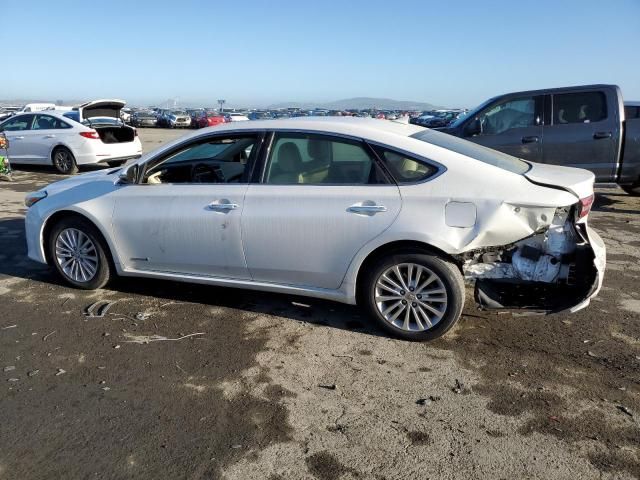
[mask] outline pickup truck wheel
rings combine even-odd
[[[62,174],[71,175],[75,174],[79,171],[74,157],[70,150],[64,147],[58,147],[52,151],[52,162],[55,168]]]
[[[371,317],[385,330],[395,336],[406,340],[421,341],[433,340],[443,335],[455,325],[459,319],[463,308],[465,295],[464,280],[458,268],[450,262],[436,256],[417,252],[416,253],[396,254],[380,259],[366,272],[363,282],[362,300]]]
[[[628,185],[622,186],[620,187],[628,194],[634,196],[640,196],[640,182],[637,183],[632,185]]]

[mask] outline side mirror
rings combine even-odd
[[[481,134],[482,132],[480,120],[477,116],[472,121],[468,123],[464,130],[465,136],[469,137]]]
[[[118,173],[118,184],[133,184],[137,183],[138,176],[139,170],[139,164],[134,163],[124,168]]]

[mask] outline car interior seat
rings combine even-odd
[[[302,158],[298,146],[292,142],[285,142],[280,147],[277,154],[277,161],[272,166],[269,176],[269,183],[295,184],[300,183],[300,176],[302,168]]]

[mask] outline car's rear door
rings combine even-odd
[[[52,163],[51,152],[54,146],[61,144],[68,145],[75,143],[69,138],[73,135],[77,135],[69,124],[59,118],[46,114],[40,113],[35,115],[35,119],[29,134],[25,140],[31,154],[33,163],[50,165]]]
[[[119,257],[125,270],[131,270],[247,280],[249,276],[242,248],[241,217],[250,171],[261,141],[260,134],[248,132],[241,134],[224,134],[200,137],[180,145],[158,158],[150,158],[141,184],[125,185],[115,193],[116,199],[112,222]]]
[[[380,234],[392,224],[401,209],[401,199],[398,187],[383,173],[369,147],[359,140],[325,135],[280,131],[273,135],[260,182],[250,184],[245,199],[242,220],[242,235],[247,265],[253,280],[319,288],[334,289],[339,287],[352,259],[362,246]]]
[[[619,101],[617,88],[590,89],[551,94],[546,107],[551,110],[550,121],[544,124],[543,163],[589,169],[596,175],[596,182],[615,181],[621,138],[621,126]]]

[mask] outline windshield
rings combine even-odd
[[[170,113],[173,115],[186,115],[188,114],[184,111],[175,110]]]
[[[492,165],[510,172],[522,175],[530,169],[530,164],[518,158],[471,142],[451,135],[436,131],[427,129],[410,136],[411,137],[466,156],[479,161]]]

